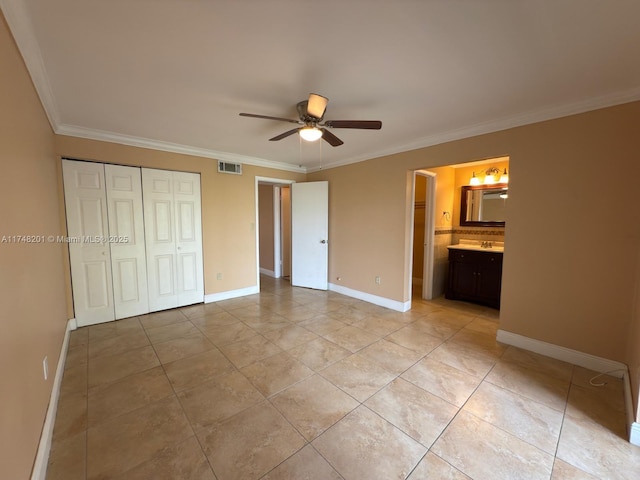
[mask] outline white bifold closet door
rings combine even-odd
[[[63,172],[72,286],[75,315],[78,325],[82,326],[114,320],[115,316],[112,279],[111,256],[108,240],[109,232],[103,164],[63,160]]]
[[[200,174],[150,169],[144,168],[142,172],[148,280],[149,302],[151,311],[167,309],[202,302],[204,298],[202,246]]]
[[[116,319],[125,318],[148,313],[149,309],[145,247],[145,237],[142,200],[141,168],[105,164],[105,173],[109,232],[115,315]]]
[[[165,171],[64,159],[63,172],[75,319],[80,327],[204,301],[201,217],[200,174]]]
[[[63,170],[73,296],[76,321],[81,326],[149,313],[140,168],[79,161],[63,160]]]

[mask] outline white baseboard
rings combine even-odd
[[[505,331],[499,329],[497,333],[497,341],[514,346],[560,360],[592,370],[599,372],[612,372],[611,375],[620,378],[624,378],[624,373],[628,370],[626,365],[622,363],[564,347]]]
[[[606,373],[622,379],[624,389],[626,422],[628,429],[630,443],[640,446],[640,424],[635,421],[628,366],[623,363],[607,359],[564,347],[501,330],[497,331],[497,341],[547,356],[602,373]]]
[[[631,426],[630,427],[630,438],[629,440],[633,445],[640,446],[640,423],[636,422],[632,422]]]
[[[38,449],[31,476],[31,480],[45,480],[47,467],[51,445],[61,385],[68,348],[70,332],[77,329],[77,323],[75,318],[68,320],[54,379],[48,407]]]
[[[249,295],[256,294],[260,292],[260,287],[256,285],[254,286],[248,287],[241,289],[233,290],[205,295],[204,299],[204,303],[210,303],[230,299],[236,298]]]
[[[274,278],[276,278],[276,275],[274,271],[266,269],[261,267],[259,270],[260,270],[260,274],[261,274]]]
[[[340,285],[329,283],[329,290],[345,295],[397,311],[404,312],[408,311],[411,307],[411,301],[401,302],[382,297],[348,288]]]
[[[368,293],[362,292],[338,285],[329,283],[329,290],[348,296],[352,297],[394,310],[402,312],[408,311],[411,307],[411,301],[404,302],[400,302]],[[204,303],[210,303],[255,294],[260,292],[260,286],[254,286],[246,288],[204,295]]]

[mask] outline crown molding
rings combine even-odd
[[[41,53],[25,3],[21,1],[11,0],[0,0],[0,7],[2,11],[30,75],[34,86],[40,99],[50,124],[54,130],[59,123],[59,112],[49,80]]]
[[[56,134],[65,135],[120,144],[208,158],[299,173],[306,173],[307,169],[301,166],[288,164],[255,157],[154,140],[82,127],[62,123],[57,105],[30,17],[24,2],[15,0],[0,0],[0,8],[3,13],[26,66],[50,124]]]
[[[409,143],[374,152],[366,156],[353,157],[321,166],[307,167],[308,173],[316,172],[321,170],[343,166],[367,160],[400,153],[476,136],[569,116],[632,102],[640,100],[640,86],[632,89],[613,93],[580,101],[540,109],[475,124],[456,129],[430,135]]]
[[[89,139],[137,147],[188,155],[256,166],[299,173],[306,173],[307,169],[305,167],[267,160],[261,158],[202,148],[132,136],[71,125],[60,125],[54,129],[56,134]]]
[[[141,147],[235,162],[293,172],[308,173],[334,168],[372,159],[396,154],[462,139],[586,112],[640,100],[640,87],[565,104],[546,107],[510,116],[500,118],[426,136],[415,141],[322,165],[305,167],[248,156],[159,141],[63,124],[60,118],[59,110],[52,90],[41,53],[25,3],[19,0],[0,0],[0,5],[19,50],[24,60],[51,126],[56,133]]]

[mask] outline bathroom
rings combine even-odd
[[[414,204],[413,252],[413,267],[412,280],[414,293],[422,293],[422,298],[431,299],[445,295],[449,282],[449,247],[463,243],[477,244],[480,248],[489,246],[493,249],[504,247],[505,227],[498,222],[482,221],[475,219],[470,221],[461,220],[462,195],[463,187],[508,184],[509,164],[509,157],[505,156],[461,164],[415,171]],[[503,190],[495,202],[506,206],[508,190]],[[500,216],[509,211],[505,209]]]

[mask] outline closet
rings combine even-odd
[[[187,173],[71,160],[64,159],[63,164],[63,175],[74,307],[76,320],[79,326],[88,325],[201,302],[204,298],[202,248],[200,174]]]

